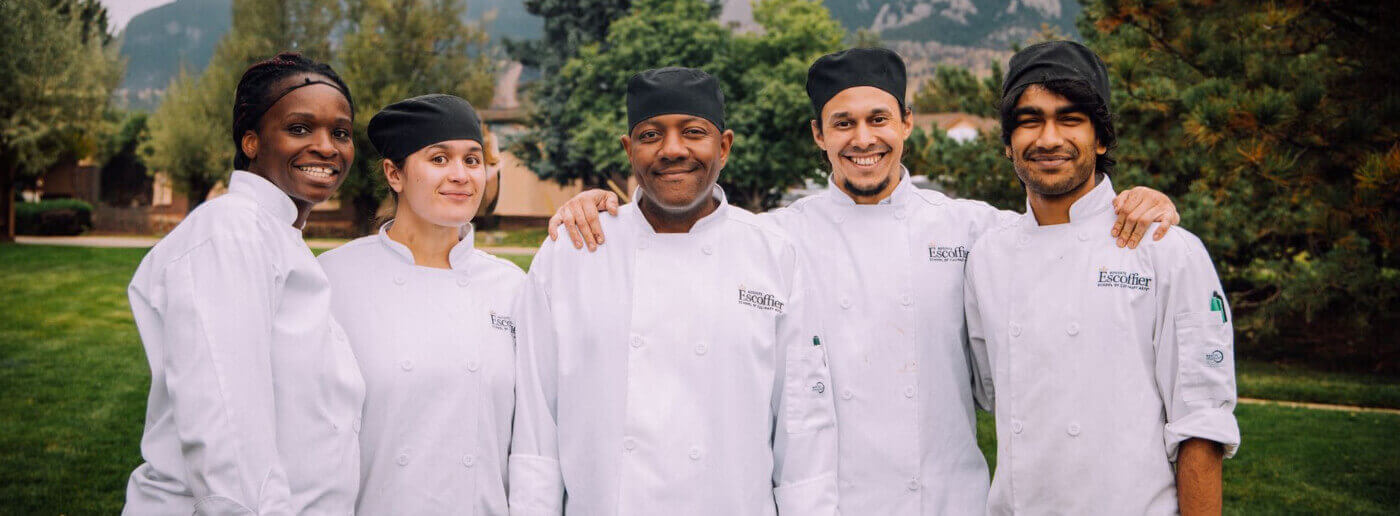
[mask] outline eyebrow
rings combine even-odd
[[[828,119],[833,120],[843,118],[852,118],[851,112],[842,111],[833,113]],[[887,108],[882,106],[883,107],[878,107],[872,110],[870,114],[885,114],[887,115],[893,112]]]
[[[1088,115],[1090,111],[1090,106],[1085,104],[1071,104],[1056,109],[1053,115],[1061,115],[1071,113],[1078,113]],[[1025,115],[1043,116],[1044,112],[1040,108],[1031,106],[1025,106],[1014,109],[1012,113],[1013,118]]]
[[[308,112],[291,112],[286,115],[287,118],[292,119],[314,120],[317,117],[313,114]],[[352,123],[352,119],[343,116],[339,116],[334,119],[336,124],[348,125]]]

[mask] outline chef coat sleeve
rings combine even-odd
[[[235,225],[217,233],[171,261],[164,267],[163,333],[165,337],[162,361],[175,426],[187,468],[188,487],[195,501],[196,515],[291,514],[288,482],[276,446],[276,422],[271,352],[273,315],[282,285],[272,246],[252,229],[239,227]]]
[[[1240,443],[1240,433],[1233,412],[1236,402],[1232,316],[1223,290],[1208,253],[1198,238],[1185,231],[1174,231],[1168,234],[1173,240],[1155,262],[1165,265],[1160,290],[1155,375],[1168,412],[1164,435],[1167,455],[1174,461],[1180,443],[1194,437],[1221,443],[1226,458],[1234,455]]]
[[[773,474],[774,494],[780,515],[814,515],[837,514],[836,428],[830,378],[827,369],[825,347],[815,309],[810,307],[809,270],[794,250],[791,257],[795,264],[790,297],[777,321],[777,342],[779,371],[775,378],[782,385],[775,385],[775,429],[773,435],[774,470]]]
[[[966,330],[964,344],[969,364],[973,398],[978,407],[989,412],[994,410],[995,395],[992,370],[989,359],[985,329],[981,312],[981,304],[977,294],[977,281],[975,269],[980,267],[976,258],[976,245],[974,245],[966,263],[964,283],[964,304],[966,323]]]
[[[516,338],[516,398],[513,433],[508,464],[509,507],[511,515],[558,515],[563,513],[564,488],[559,459],[557,432],[557,341],[550,304],[550,295],[546,276],[549,249],[542,249],[516,298],[513,309],[517,329]]]

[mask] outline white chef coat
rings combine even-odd
[[[815,273],[818,295],[813,305],[824,324],[838,420],[840,500],[843,513],[861,515],[962,515],[983,513],[988,489],[988,467],[977,445],[973,393],[962,298],[964,266],[969,247],[983,231],[1017,215],[1013,212],[1000,211],[981,201],[953,200],[940,193],[914,187],[906,171],[891,195],[878,205],[859,205],[833,185],[822,193],[799,200],[790,207],[768,212],[792,235]]]
[[[1039,226],[1030,210],[1017,221],[993,230],[975,244],[968,264],[966,297],[969,332],[980,372],[994,396],[999,459],[988,503],[988,514],[1175,514],[1178,509],[1172,463],[1181,441],[1197,437],[1224,444],[1226,457],[1233,455],[1241,439],[1233,411],[1236,402],[1231,316],[1211,260],[1198,238],[1176,227],[1161,241],[1144,240],[1138,250],[1119,248],[1103,229],[1114,222],[1112,182],[1106,179],[1070,207],[1070,223]]]
[[[131,474],[124,513],[139,515],[168,514],[350,514],[353,509],[358,481],[359,451],[355,430],[364,396],[364,384],[343,331],[331,315],[329,286],[323,271],[293,224],[298,211],[287,195],[265,178],[237,170],[231,175],[227,194],[200,205],[145,256],[129,287],[130,302],[153,375],[141,452],[146,461]]]
[[[450,270],[417,266],[409,248],[388,237],[389,222],[376,234],[360,238],[319,256],[333,289],[333,313],[343,324],[368,386],[360,435],[360,492],[355,511],[369,515],[408,514],[507,515],[506,464],[514,402],[514,327],[510,314],[512,299],[525,275],[516,265],[474,248],[470,225],[449,253]]]
[[[714,188],[720,207],[684,234],[657,234],[633,203],[619,208],[619,216],[600,221],[609,242],[594,253],[574,249],[566,242],[546,242],[536,256],[515,309],[518,328],[518,397],[510,464],[511,514],[710,515],[835,514],[837,500],[835,422],[822,342],[808,306],[807,274],[792,242],[776,227],[725,203],[722,191]]]

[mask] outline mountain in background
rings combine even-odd
[[[1047,26],[1071,38],[1079,37],[1073,23],[1082,9],[1076,0],[823,0],[832,14],[851,34],[863,28],[879,35],[884,44],[901,53],[908,60],[911,86],[918,86],[938,64],[952,64],[984,74],[992,61],[1005,62],[1014,43],[1023,42]],[[125,79],[116,94],[119,102],[136,109],[152,109],[182,63],[194,74],[204,69],[217,43],[231,25],[231,0],[179,0],[136,15],[122,32],[121,54],[128,59]],[[467,19],[478,20],[486,12],[495,12],[494,21],[486,27],[494,43],[506,38],[517,40],[537,39],[542,34],[542,20],[526,12],[522,0],[468,0]],[[723,0],[722,21],[744,28],[754,28],[749,0]]]
[[[207,65],[216,45],[232,25],[232,0],[178,0],[140,13],[129,22],[122,33],[121,55],[127,59],[125,77],[115,94],[118,103],[134,109],[151,110],[157,105],[164,90],[183,64],[192,73],[198,74]],[[542,33],[542,20],[526,12],[522,0],[468,0],[466,18],[478,21],[486,12],[494,12],[494,19],[487,29],[494,43],[499,43],[503,37],[518,40],[539,38]]]

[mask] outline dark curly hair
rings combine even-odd
[[[1063,79],[1032,84],[1013,90],[1000,100],[998,104],[1001,124],[1001,137],[1004,145],[1010,146],[1011,135],[1016,127],[1015,109],[1020,97],[1028,87],[1038,85],[1053,93],[1064,97],[1073,105],[1086,107],[1085,113],[1089,118],[1094,129],[1097,142],[1109,150],[1096,158],[1096,171],[1106,174],[1111,173],[1116,163],[1111,154],[1116,147],[1116,134],[1114,126],[1114,115],[1088,84],[1081,81]]]
[[[282,52],[271,58],[251,65],[244,72],[237,86],[233,110],[232,137],[235,149],[234,168],[245,171],[251,160],[242,151],[241,141],[243,134],[250,130],[255,131],[264,113],[284,95],[289,92],[289,88],[273,89],[279,82],[287,78],[304,74],[320,76],[330,81],[345,97],[350,106],[353,118],[354,104],[349,89],[335,71],[327,64],[314,61],[294,52]]]

